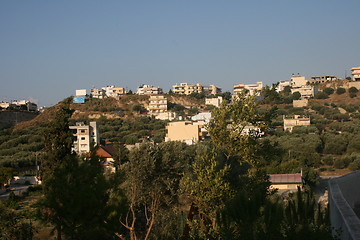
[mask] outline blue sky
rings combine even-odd
[[[351,67],[360,66],[360,40],[359,21],[360,0],[304,0],[300,1],[290,0],[214,1],[210,0],[144,1],[109,0],[105,1],[81,0],[73,1],[69,0],[57,1],[40,0],[30,1],[26,0],[10,1],[2,0],[0,4],[0,101],[16,99],[37,99],[40,106],[50,106],[75,93],[75,89],[98,87],[113,85],[134,90],[142,83],[160,86],[167,92],[173,84],[182,82],[210,84],[216,84],[225,90],[231,90],[233,84],[262,82],[269,85],[278,81],[289,79],[292,73],[299,73],[306,76],[328,74],[343,78],[346,70],[348,75]]]

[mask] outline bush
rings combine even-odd
[[[333,165],[334,167],[338,169],[342,169],[345,168],[345,164],[343,159],[341,158],[337,159],[336,159]]]
[[[346,90],[345,88],[338,87],[340,88],[337,88],[336,93],[339,95],[343,94],[347,91]]]
[[[360,159],[358,159],[353,162],[349,164],[349,169],[353,171],[359,170],[360,168]]]
[[[355,94],[359,91],[356,87],[353,87],[349,88],[348,92],[351,93],[355,93]]]
[[[298,100],[302,97],[301,96],[300,92],[294,92],[292,95],[292,99],[294,100]]]
[[[349,93],[349,96],[352,98],[354,98],[358,95],[355,93]]]
[[[331,156],[325,156],[322,160],[324,164],[331,166],[334,164],[334,158]]]
[[[316,99],[327,99],[329,97],[327,93],[323,92],[318,92],[315,96]]]
[[[327,94],[328,95],[329,95],[333,94],[335,90],[333,88],[327,87],[325,88],[324,88],[323,92]]]

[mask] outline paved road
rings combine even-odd
[[[12,185],[14,186],[10,186],[11,191],[5,193],[1,195],[0,196],[0,200],[7,200],[9,196],[10,193],[13,192],[14,192],[15,195],[19,195],[27,191],[29,186],[30,185]]]

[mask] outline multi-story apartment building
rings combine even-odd
[[[178,94],[185,95],[189,95],[193,93],[203,93],[206,95],[215,95],[221,92],[221,89],[218,87],[214,85],[204,86],[201,84],[199,83],[195,84],[181,83],[172,86],[173,90],[172,88],[173,93]]]
[[[146,85],[142,84],[142,86],[141,84],[137,90],[137,93],[135,94],[142,95],[146,95],[161,94],[163,93],[162,89],[159,87],[155,87],[151,85]]]
[[[353,82],[354,81],[360,81],[360,67],[354,67],[351,69],[352,75]]]
[[[289,117],[284,115],[283,117],[284,125],[284,131],[287,131],[292,132],[294,127],[299,126],[309,126],[310,124],[310,117],[300,116],[301,115],[296,115]]]
[[[73,147],[73,151],[80,155],[83,154],[90,152],[91,147],[96,146],[100,141],[97,122],[90,122],[89,125],[85,125],[85,124],[81,122],[77,122],[75,126],[71,126],[69,127],[71,130],[73,134],[74,138]]]
[[[218,87],[214,85],[211,85],[207,86],[203,86],[203,90],[204,94],[208,96],[211,95],[215,95],[219,93],[221,93],[221,88]]]
[[[102,99],[106,97],[106,91],[103,89],[98,89],[94,87],[90,90],[90,95],[93,99],[94,98]]]
[[[323,83],[333,81],[335,81],[339,79],[335,76],[323,75],[325,76],[311,76],[310,78],[310,82],[313,83]]]
[[[158,95],[150,95],[148,109],[150,113],[162,113],[166,111],[167,111],[167,100],[164,95],[156,94]]]
[[[192,93],[202,93],[203,91],[203,85],[198,83],[196,84],[180,83],[179,85],[177,84],[172,86],[173,90],[172,89],[173,93],[178,94],[185,95],[189,95]]]

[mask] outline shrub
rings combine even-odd
[[[349,96],[352,98],[356,97],[358,95],[355,93],[349,93]]]
[[[294,100],[298,100],[302,97],[301,96],[300,92],[294,92],[292,95],[292,99]]]
[[[327,93],[323,92],[318,92],[315,96],[316,99],[327,99],[329,97]]]
[[[333,88],[327,87],[325,88],[324,88],[323,92],[327,94],[328,95],[329,95],[333,94],[335,90]]]
[[[356,87],[353,87],[349,88],[348,92],[351,93],[355,93],[355,94],[359,91]]]
[[[345,168],[345,164],[343,159],[341,158],[337,159],[336,159],[333,165],[334,167],[338,169],[342,169]]]
[[[346,90],[345,88],[338,87],[340,88],[337,88],[336,93],[339,95],[343,94],[347,91]]]
[[[322,159],[324,164],[331,166],[334,164],[334,158],[331,156],[326,156]]]
[[[349,164],[349,169],[353,171],[359,170],[360,168],[360,159],[358,159],[353,162]]]

